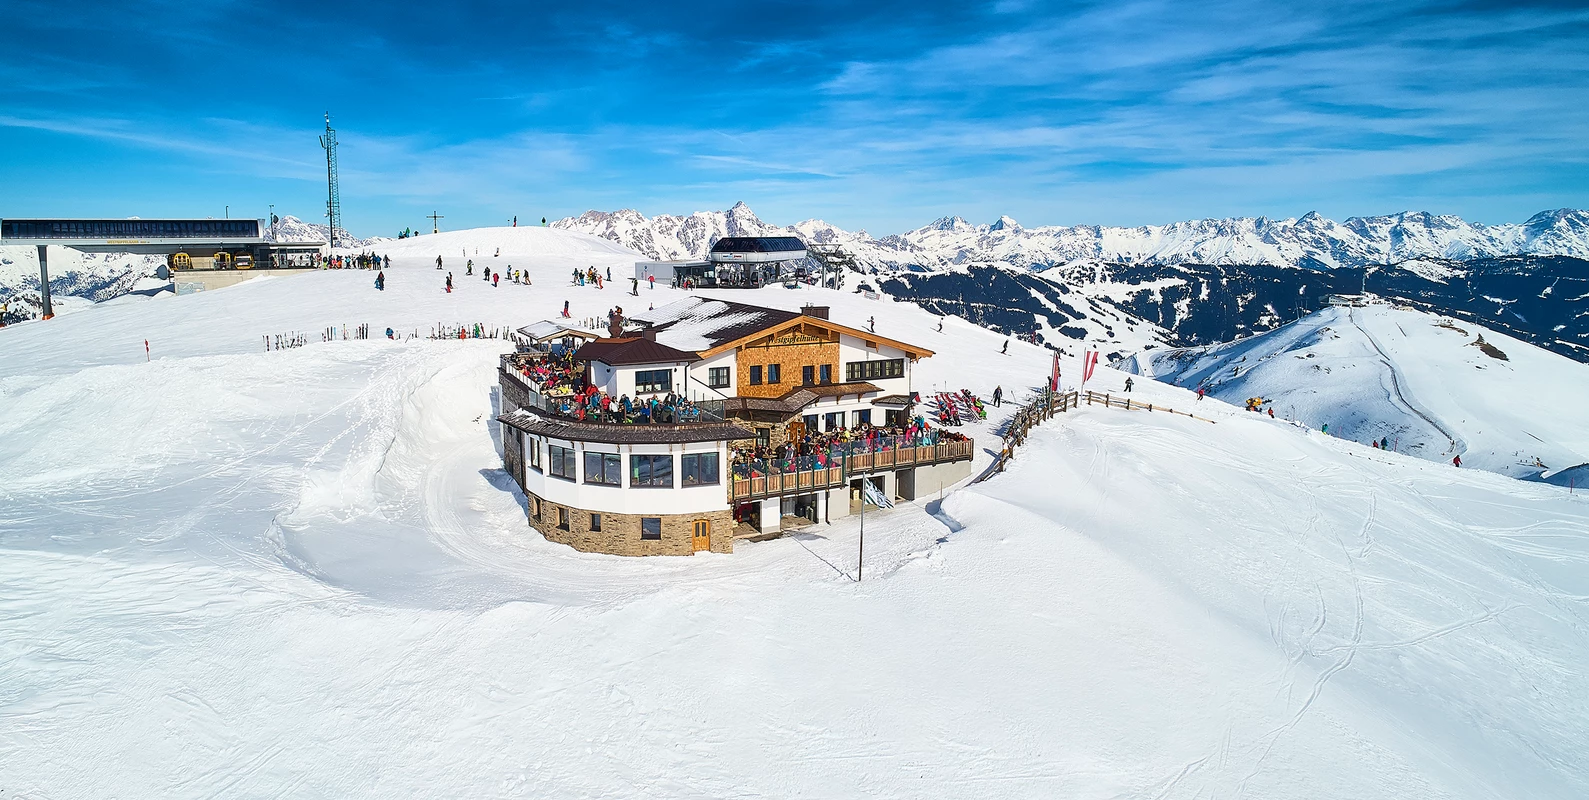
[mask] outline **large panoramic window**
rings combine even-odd
[[[572,481],[577,479],[577,465],[575,451],[569,448],[565,448],[555,445],[549,445],[547,472],[553,476]]]
[[[585,452],[585,483],[615,486],[621,485],[621,457],[617,454]]]
[[[640,370],[635,373],[636,394],[671,392],[672,388],[671,380],[673,371],[667,368],[662,370]]]
[[[728,388],[730,385],[730,367],[713,367],[708,369],[708,386],[715,389]]]
[[[630,460],[631,468],[630,487],[655,487],[672,488],[674,484],[672,459],[672,455],[631,455]]]
[[[846,382],[852,382],[904,377],[904,359],[889,359],[846,363]]]
[[[718,454],[714,453],[686,454],[681,456],[680,463],[681,485],[686,486],[714,485],[718,483]]]

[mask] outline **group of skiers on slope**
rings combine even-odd
[[[605,287],[602,275],[591,265],[587,270],[581,271],[576,268],[572,271],[574,286],[583,286],[589,284],[595,284],[599,290]],[[611,282],[612,278],[610,265],[606,270],[605,282]]]

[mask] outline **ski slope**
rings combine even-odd
[[[1214,396],[1238,405],[1255,396],[1269,400],[1278,415],[1358,442],[1389,438],[1395,450],[1446,463],[1459,454],[1464,465],[1522,478],[1547,477],[1589,461],[1589,425],[1585,424],[1582,398],[1589,397],[1589,366],[1486,328],[1389,305],[1329,308],[1267,333],[1212,347],[1148,351],[1128,359],[1121,368],[1187,387],[1204,386]]]
[[[524,499],[501,470],[493,404],[498,340],[318,341],[326,325],[425,330],[438,323],[527,324],[570,307],[575,318],[664,304],[684,292],[568,285],[572,266],[622,267],[635,257],[526,228],[449,234],[455,247],[501,247],[535,284],[492,286],[451,266],[457,289],[445,294],[426,237],[394,245],[385,293],[361,270],[258,279],[215,292],[124,301],[0,331],[0,790],[17,797],[658,797],[1133,797],[1574,798],[1589,792],[1589,684],[1579,666],[1589,658],[1589,501],[1562,489],[1375,451],[1206,400],[1196,410],[1209,421],[1083,406],[1038,430],[1006,472],[934,501],[866,515],[866,581],[855,583],[858,517],[720,555],[640,560],[581,553],[545,542],[524,523]],[[808,301],[831,306],[833,319],[937,350],[916,369],[918,388],[1023,394],[1048,373],[1048,354],[956,319],[940,320],[909,304],[820,290],[771,288],[719,296],[793,309]],[[1133,395],[1179,409],[1197,402],[1185,389],[1142,380]],[[975,427],[982,468],[1009,403]],[[263,334],[309,332],[308,347],[264,352]],[[1124,375],[1104,368],[1089,387],[1119,392]]]

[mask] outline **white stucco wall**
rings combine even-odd
[[[904,359],[904,372],[902,377],[889,379],[868,379],[880,388],[883,394],[910,394],[912,382],[911,378],[914,364],[911,359],[907,358],[904,352],[880,342],[877,348],[867,348],[863,339],[847,334],[840,334],[840,362],[838,366],[839,374],[835,376],[835,380],[844,380],[848,374],[846,365],[851,362],[881,360]]]
[[[683,514],[728,510],[726,481],[729,477],[729,455],[726,442],[707,442],[680,444],[647,444],[627,445],[575,442],[525,434],[525,446],[539,448],[541,472],[529,467],[529,457],[526,452],[524,483],[526,490],[551,502],[596,512],[643,515]],[[630,487],[630,454],[654,455],[669,454],[673,457],[674,488],[646,487]],[[718,484],[682,488],[679,456],[684,453],[718,452]],[[622,487],[584,483],[584,456],[586,452],[618,454],[621,458]],[[548,444],[572,448],[576,453],[577,480],[571,481],[551,476],[544,471],[548,463]]]
[[[721,400],[737,396],[738,389],[737,376],[737,351],[731,350],[691,364],[688,369],[688,379],[686,395],[690,400]],[[709,387],[710,368],[725,367],[729,370],[729,383],[727,387],[713,389]]]

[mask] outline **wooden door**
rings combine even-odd
[[[710,522],[707,520],[698,520],[693,523],[692,547],[692,552],[697,552],[710,549]]]
[[[803,421],[798,421],[789,422],[787,432],[788,438],[791,444],[797,444],[805,437],[805,426]]]

